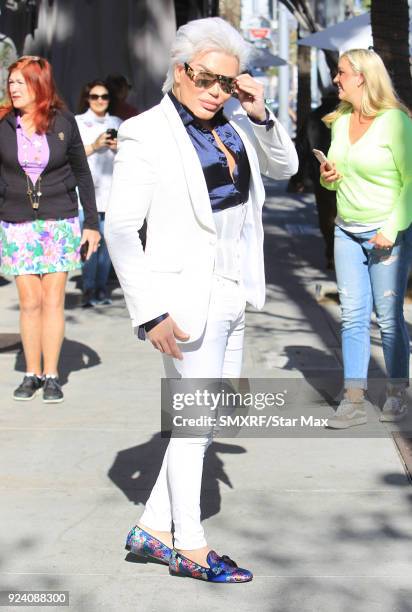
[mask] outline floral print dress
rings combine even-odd
[[[0,272],[5,275],[38,274],[43,274],[55,272],[65,272],[81,268],[80,250],[81,231],[78,217],[55,220],[38,220],[20,223],[11,223],[4,221],[0,221]]]

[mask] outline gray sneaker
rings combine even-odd
[[[329,418],[327,427],[335,429],[344,429],[353,426],[365,424],[367,423],[366,405],[371,405],[370,402],[365,399],[361,402],[353,402],[344,397],[341,401],[333,417]]]
[[[408,410],[407,402],[406,397],[404,392],[401,392],[400,394],[388,396],[386,400],[382,409],[382,413],[379,419],[382,422],[397,422],[401,420],[407,416]]]

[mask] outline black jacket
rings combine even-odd
[[[95,199],[94,187],[84,148],[74,116],[66,110],[58,110],[46,134],[50,152],[49,161],[41,176],[41,195],[38,210],[33,210],[27,192],[27,178],[18,160],[15,112],[11,112],[0,121],[0,219],[11,222],[23,222],[37,219],[60,219],[78,216],[78,200],[75,186],[78,187],[81,203],[84,209],[85,218],[84,227],[88,229],[98,229],[98,218]]]

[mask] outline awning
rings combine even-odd
[[[373,45],[372,31],[370,21],[370,13],[368,12],[328,27],[323,30],[299,40],[297,44],[302,45],[316,47],[322,49],[334,51],[341,53],[349,49],[366,48]]]
[[[250,67],[255,68],[266,68],[286,65],[288,63],[278,56],[271,53],[266,49],[259,49],[258,52],[252,59],[249,63]]]

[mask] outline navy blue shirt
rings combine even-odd
[[[197,153],[202,167],[213,211],[223,210],[227,208],[236,206],[247,202],[249,195],[250,167],[246,151],[241,138],[223,114],[223,108],[213,117],[213,127],[222,142],[233,155],[236,162],[232,180],[226,156],[219,147],[211,131],[202,127],[188,108],[182,105],[170,91],[168,94],[178,113]],[[143,340],[146,333],[167,317],[168,312],[140,326],[138,330],[138,337]]]
[[[181,104],[173,94],[169,92],[170,98],[176,108],[197,153],[202,167],[209,194],[212,210],[216,211],[246,203],[249,195],[250,169],[248,158],[243,142],[234,128],[225,117],[222,108],[214,117],[213,128],[222,142],[233,155],[236,162],[232,180],[226,155],[219,147],[211,131],[202,127],[188,108]]]

